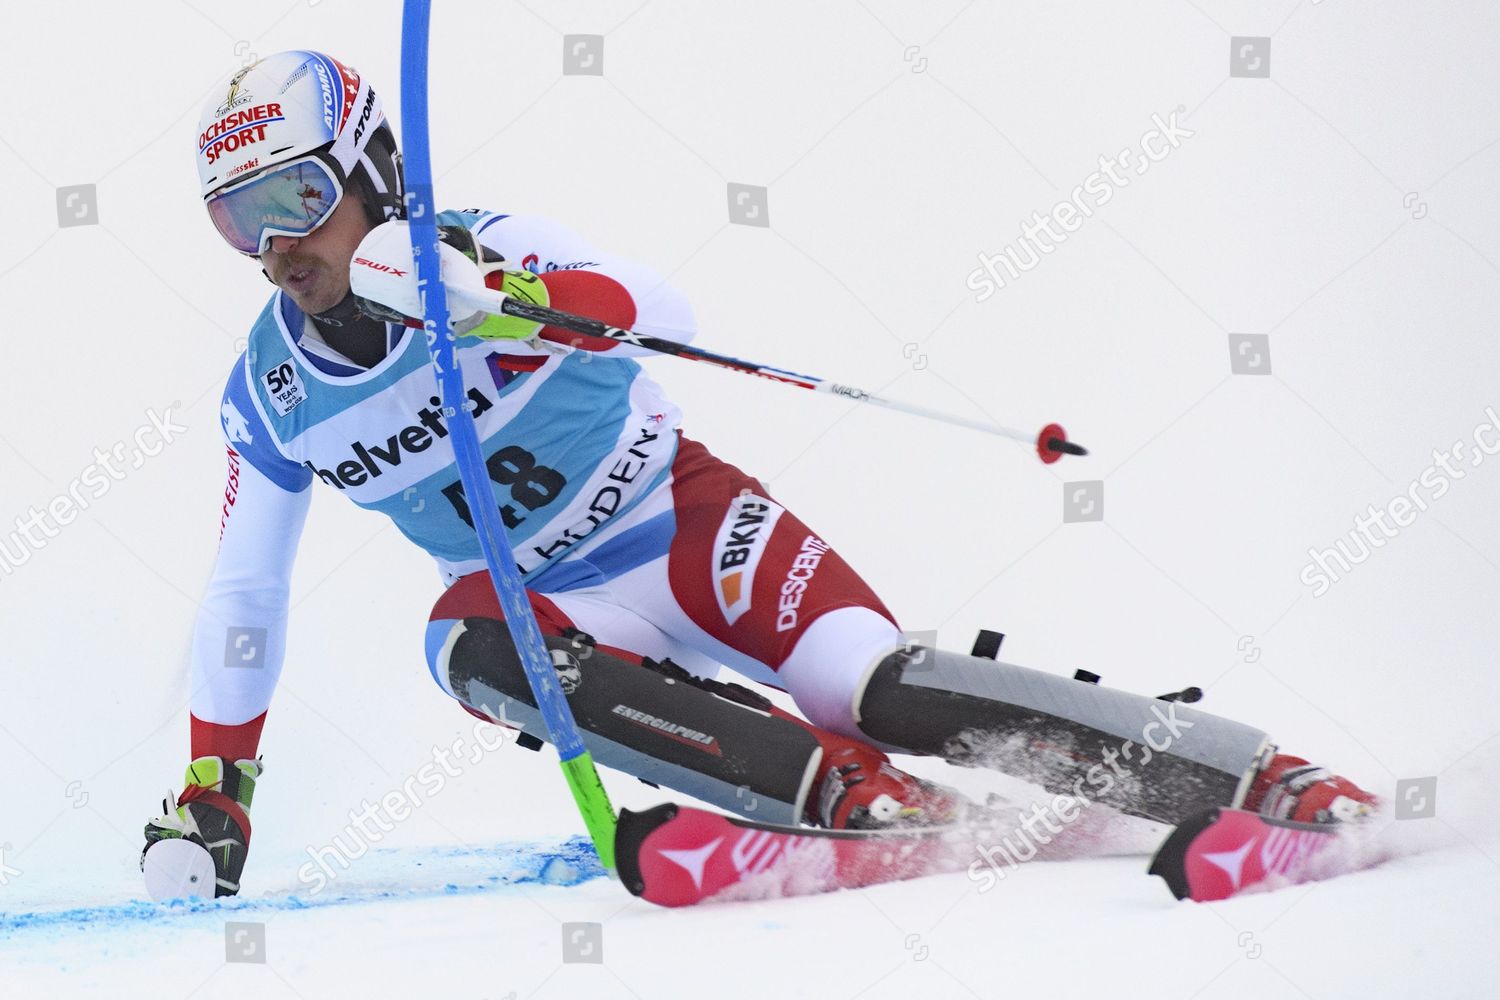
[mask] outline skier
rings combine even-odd
[[[679,412],[617,341],[582,338],[512,317],[455,316],[456,350],[495,494],[534,610],[585,741],[598,762],[759,820],[847,829],[946,822],[960,813],[961,798],[893,767],[885,751],[935,755],[961,765],[990,767],[1169,824],[1216,804],[1304,821],[1332,821],[1362,815],[1374,800],[1354,784],[1277,750],[1261,730],[1167,702],[995,661],[996,642],[970,656],[907,644],[891,612],[826,541],[752,479],[682,433]],[[446,587],[433,608],[425,639],[428,667],[439,686],[472,714],[510,726],[534,749],[547,737],[484,566],[421,331],[399,321],[399,303],[355,299],[349,270],[410,256],[400,156],[379,97],[355,70],[319,52],[290,50],[236,71],[206,102],[199,125],[197,157],[203,200],[217,232],[277,286],[229,375],[221,410],[228,460],[217,561],[194,628],[191,757],[183,790],[146,829],[146,852],[168,843],[212,854],[214,895],[237,893],[248,846],[261,731],[283,661],[290,571],[315,480],[386,516],[436,560]],[[442,237],[485,284],[523,298],[681,342],[695,333],[686,298],[647,268],[598,250],[547,218],[469,210],[438,214]],[[782,711],[751,689],[715,679],[720,667],[790,694],[806,720]]]

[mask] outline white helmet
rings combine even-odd
[[[307,236],[326,220],[351,186],[359,189],[373,224],[404,215],[401,159],[378,96],[356,71],[319,52],[296,50],[271,55],[235,72],[214,92],[199,118],[197,156],[201,192],[215,226],[231,247],[254,257],[267,250],[272,235]]]

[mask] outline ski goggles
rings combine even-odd
[[[257,257],[269,248],[271,236],[281,235],[296,238],[308,236],[326,222],[341,201],[344,189],[340,174],[321,158],[313,155],[285,163],[213,194],[205,202],[214,226],[225,240],[240,253]]]

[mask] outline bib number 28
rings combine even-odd
[[[485,463],[492,482],[509,488],[513,502],[500,505],[499,510],[506,528],[515,529],[527,519],[516,507],[532,512],[555,500],[567,484],[564,476],[555,469],[537,464],[532,453],[517,445],[509,445],[495,452]],[[473,517],[459,480],[443,488],[442,492],[454,507],[456,513],[470,528],[474,527]]]

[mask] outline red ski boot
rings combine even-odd
[[[1298,757],[1278,753],[1274,755],[1255,777],[1241,807],[1267,817],[1306,823],[1333,823],[1359,820],[1371,815],[1377,803],[1376,798],[1349,781]]]
[[[955,794],[895,768],[883,752],[849,741],[840,741],[843,745],[833,748],[825,744],[825,755],[808,805],[809,819],[818,825],[833,829],[868,829],[934,826],[950,822],[957,817],[960,801]]]
[[[824,751],[803,812],[807,823],[830,829],[868,829],[939,826],[956,821],[969,801],[958,793],[901,771],[892,764],[886,754],[863,742],[831,732],[772,705],[768,710],[772,715],[796,723],[812,733]]]

